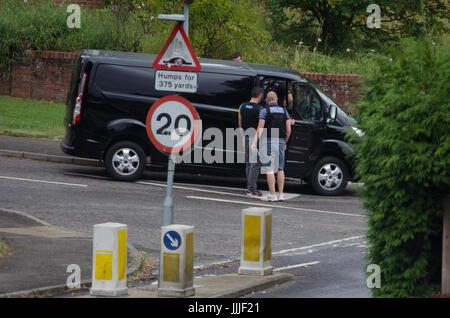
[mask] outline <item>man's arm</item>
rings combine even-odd
[[[241,134],[242,137],[244,132],[243,133],[242,122],[242,117],[241,112],[242,104],[241,104],[238,111],[238,127]]]
[[[252,143],[251,148],[253,151],[256,150],[257,147],[256,147],[258,139],[260,138],[263,132],[263,131],[265,124],[265,120],[263,119],[259,119],[259,121],[256,133]]]
[[[285,143],[287,144],[288,141],[290,137],[291,133],[291,120],[289,119],[287,120],[286,121],[286,130]]]

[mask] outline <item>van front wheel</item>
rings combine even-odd
[[[346,166],[340,159],[333,157],[324,157],[316,163],[311,178],[311,184],[313,188],[318,194],[322,195],[326,195],[330,196],[339,195],[345,190],[348,180],[349,175],[348,170]]]
[[[146,161],[145,153],[139,145],[130,141],[123,141],[114,144],[109,148],[105,156],[105,164],[108,174],[113,178],[120,181],[133,181],[139,178],[142,174],[144,170]]]

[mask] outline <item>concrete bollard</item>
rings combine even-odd
[[[272,213],[270,208],[251,207],[242,210],[241,248],[241,261],[240,263],[239,274],[248,275],[271,275],[273,271],[271,260],[272,253],[271,248],[272,226]]]
[[[160,263],[158,287],[158,296],[181,297],[193,296],[195,292],[193,285],[193,272],[194,250],[194,227],[186,225],[178,225],[175,224],[161,227],[161,246]]]
[[[90,290],[90,295],[107,296],[119,296],[128,294],[127,283],[127,225],[118,223],[108,223],[94,225],[93,254],[92,286]]]

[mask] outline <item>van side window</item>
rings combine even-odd
[[[294,119],[314,121],[320,121],[323,119],[323,115],[320,98],[317,94],[311,87],[297,84],[294,90],[294,100],[293,115]]]
[[[193,94],[187,94],[185,95],[191,102],[228,107],[233,108],[237,108],[242,103],[249,100],[251,96],[251,91],[255,84],[255,77],[243,75],[223,74],[202,72],[198,72],[198,92]]]

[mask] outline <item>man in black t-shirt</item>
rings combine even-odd
[[[258,123],[261,107],[260,103],[264,92],[260,87],[253,88],[251,98],[249,102],[240,105],[238,117],[238,125],[241,130],[242,135],[244,135],[245,154],[247,185],[247,190],[246,194],[249,196],[254,196],[258,197],[263,196],[261,192],[257,190],[257,179],[259,174],[260,164],[257,155],[257,151],[251,151],[249,145],[249,140],[248,129],[253,128],[255,134]],[[247,131],[246,135],[243,131]]]

